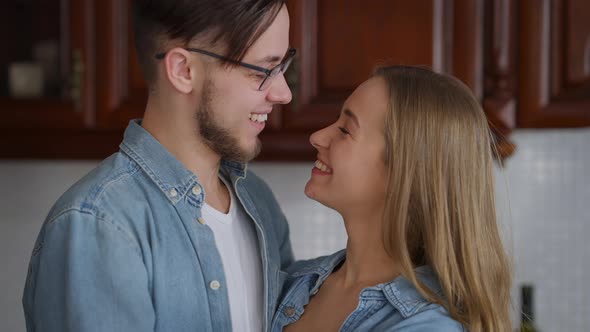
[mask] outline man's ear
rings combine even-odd
[[[166,77],[177,90],[183,93],[190,93],[193,89],[192,80],[195,74],[194,69],[190,65],[191,60],[189,52],[181,48],[174,48],[167,52],[164,61]]]

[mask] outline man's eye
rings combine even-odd
[[[257,79],[262,80],[266,78],[266,75],[262,73],[255,73],[251,74]]]
[[[351,134],[350,133],[346,128],[342,127],[338,127],[338,129],[343,133],[341,134],[347,135]]]

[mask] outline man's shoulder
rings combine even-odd
[[[86,213],[99,213],[102,205],[109,204],[114,201],[120,204],[129,193],[125,188],[129,188],[128,181],[133,181],[132,177],[140,168],[122,153],[118,152],[104,160],[87,174],[80,179],[69,188],[56,202],[49,213],[47,219],[50,220],[59,216],[66,211],[83,211]]]
[[[247,170],[244,177],[240,182],[238,186],[246,190],[248,194],[255,204],[262,204],[267,207],[274,206],[278,206],[278,202],[272,190],[265,180],[252,171],[251,170]]]
[[[263,179],[259,176],[253,171],[248,169],[245,174],[243,184],[247,189],[268,191],[266,192],[272,193],[272,191],[264,179]]]

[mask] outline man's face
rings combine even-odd
[[[209,147],[224,159],[243,162],[251,160],[260,152],[261,146],[258,134],[264,129],[266,118],[276,104],[285,104],[291,101],[291,93],[282,74],[275,76],[269,87],[261,91],[257,90],[265,76],[264,73],[239,66],[228,69],[217,67],[209,72],[203,86],[198,110],[196,115],[199,127],[199,133]],[[284,5],[274,21],[246,53],[243,62],[270,69],[280,63],[289,46],[289,19],[287,9]]]

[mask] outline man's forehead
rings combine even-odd
[[[289,47],[289,18],[287,12],[286,6],[283,6],[273,21],[254,43],[246,53],[245,58],[246,58],[253,63],[277,63],[281,61],[287,52]]]
[[[244,58],[244,61],[254,64],[258,65],[265,64],[279,63],[283,59],[289,49],[288,44],[283,48],[274,47],[271,49],[256,49],[254,46],[249,49]],[[257,46],[262,46],[261,44]]]
[[[281,54],[280,56],[275,54],[271,55],[270,54],[262,57],[253,59],[255,64],[265,64],[278,63],[283,59],[284,55],[284,52],[282,56]]]

